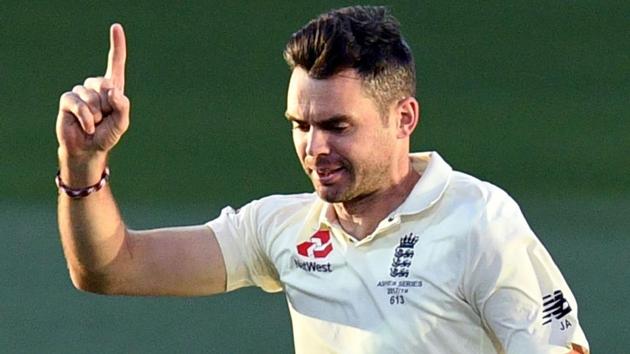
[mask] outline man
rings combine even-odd
[[[492,185],[453,170],[436,152],[409,154],[409,139],[419,120],[419,104],[415,97],[415,70],[411,51],[400,35],[398,22],[384,8],[355,6],[320,15],[291,37],[284,54],[292,71],[288,91],[286,116],[293,126],[293,139],[299,159],[316,193],[272,196],[251,202],[237,211],[226,207],[218,218],[200,226],[139,231],[126,229],[108,185],[107,157],[129,125],[129,100],[124,96],[126,44],[122,26],[111,26],[111,45],[106,76],[86,79],[85,83],[62,95],[57,125],[60,160],[58,214],[63,246],[73,283],[79,289],[106,294],[149,295],[207,295],[254,285],[271,292],[285,290],[291,314],[296,351],[318,353],[587,353],[588,345],[577,318],[577,304],[561,273],[527,224],[516,203],[506,193]]]

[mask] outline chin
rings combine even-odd
[[[328,188],[319,186],[320,187],[315,187],[315,190],[319,198],[327,202],[331,203],[336,202],[337,196],[337,194],[333,191]]]
[[[337,189],[338,188],[322,187],[321,186],[318,188],[316,188],[316,192],[319,198],[329,203],[335,203],[346,202],[351,198],[347,198],[345,191]]]

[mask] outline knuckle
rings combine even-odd
[[[85,93],[84,101],[89,104],[89,105],[95,109],[99,109],[100,107],[100,98],[99,94],[95,91],[91,89],[87,89]]]
[[[78,94],[85,90],[85,87],[81,85],[75,85],[72,90],[73,93],[77,93]]]
[[[100,98],[98,93],[94,90],[81,85],[76,85],[71,92],[72,96],[71,98],[73,103],[80,106],[84,106],[88,109],[93,113],[97,113],[100,109]]]
[[[84,118],[89,112],[84,105],[82,105],[78,104],[70,109],[70,110],[78,119],[83,120]]]
[[[102,83],[101,84],[101,91],[109,90],[113,88],[114,88],[114,84],[113,84],[112,80],[108,79],[103,79]]]
[[[82,116],[87,116],[87,115],[91,116],[92,114],[88,106],[85,102],[80,99],[76,99],[70,109],[71,111],[77,115]]]
[[[127,110],[130,110],[131,104],[131,103],[128,97],[123,95],[122,98],[122,103],[123,107]]]
[[[75,95],[73,92],[69,91],[68,92],[64,92],[60,97],[60,106],[63,107],[69,106],[75,99]]]
[[[101,89],[100,88],[104,79],[103,77],[90,77],[85,80],[83,85],[87,88],[92,89],[97,91]]]
[[[130,102],[125,96],[121,96],[116,98],[115,97],[113,104],[116,109],[117,110],[127,115],[130,109]]]

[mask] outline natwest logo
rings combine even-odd
[[[309,240],[297,245],[297,251],[300,255],[311,258],[325,258],[333,249],[329,230],[318,230]]]

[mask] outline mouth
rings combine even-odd
[[[343,167],[338,167],[336,168],[317,168],[313,174],[322,185],[331,185],[337,182],[342,176],[344,169]]]

